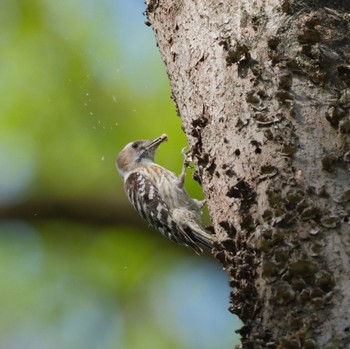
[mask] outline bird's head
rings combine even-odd
[[[136,166],[140,164],[149,164],[154,162],[155,153],[159,145],[163,142],[167,140],[168,136],[164,134],[159,137],[153,140],[141,140],[128,143],[122,150],[118,155],[117,160],[117,168],[122,177],[126,174]]]

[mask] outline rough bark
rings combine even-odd
[[[230,310],[246,323],[240,331],[244,348],[345,348],[350,344],[350,244],[349,237],[350,87],[350,0],[337,1],[249,0],[224,1],[210,0],[147,0],[147,24],[152,26],[171,84],[173,99],[183,123],[197,171],[196,178],[202,185],[219,243],[214,253],[226,268],[232,289]]]

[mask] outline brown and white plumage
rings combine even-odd
[[[204,244],[211,249],[213,246],[213,236],[208,233],[202,228],[200,214],[203,203],[195,199],[189,197],[184,187],[185,171],[187,166],[186,161],[181,174],[178,178],[174,173],[155,163],[154,160],[155,153],[159,145],[168,138],[164,133],[162,136],[154,140],[145,140],[132,142],[126,145],[123,150],[119,153],[117,160],[117,167],[119,172],[124,179],[124,187],[129,200],[140,215],[165,236],[176,243],[192,248],[198,254],[202,253],[202,250],[198,243]]]

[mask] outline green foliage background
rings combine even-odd
[[[53,218],[43,216],[33,203],[80,202],[86,202],[97,210],[104,204],[116,211],[122,206],[138,222],[125,199],[121,181],[115,169],[115,156],[126,143],[136,139],[148,139],[167,133],[170,141],[161,147],[156,160],[176,173],[180,171],[182,162],[180,151],[187,141],[181,130],[181,119],[176,116],[165,71],[156,48],[151,30],[143,24],[143,1],[101,0],[65,0],[58,2],[43,0],[2,0],[0,7],[0,99],[0,212],[4,211],[0,225],[0,268],[2,279],[0,287],[0,348],[143,348],[219,348],[232,347],[236,340],[233,333],[238,324],[226,310],[229,290],[226,284],[226,278],[219,265],[207,257],[198,257],[162,238],[143,223],[127,226],[120,224],[92,224],[81,218],[59,216],[60,212]],[[29,219],[22,219],[20,212],[7,218],[5,209],[20,207],[23,203],[32,208]],[[189,192],[199,198],[203,194],[193,181],[188,181]]]

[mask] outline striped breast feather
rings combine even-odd
[[[179,244],[188,246],[195,250],[198,254],[198,248],[195,243],[184,230],[179,227],[172,217],[172,213],[165,201],[161,197],[157,188],[153,183],[149,175],[143,171],[136,171],[129,174],[125,181],[125,190],[129,200],[138,213],[156,229],[165,236],[171,240]]]

